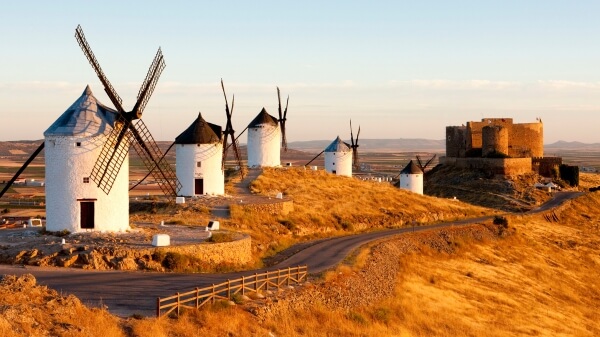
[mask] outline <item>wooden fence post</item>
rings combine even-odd
[[[160,297],[157,297],[156,315],[157,318],[160,318],[160,306],[161,300],[160,302]]]
[[[255,278],[254,289],[256,293],[258,290],[258,275],[259,274],[255,273]]]
[[[230,281],[228,278],[227,283],[227,295],[228,299],[231,299],[231,292]]]
[[[212,292],[211,296],[212,294],[211,301],[213,305],[215,302],[215,286],[216,285],[212,284]]]
[[[265,288],[267,292],[269,289],[269,271],[266,272],[265,281]]]
[[[177,292],[177,314],[179,317],[180,313],[180,294],[181,293]]]
[[[281,272],[280,274],[281,270],[279,268],[278,270],[277,285],[278,290],[280,287],[280,276]]]
[[[291,267],[288,267],[287,285],[289,288],[290,283],[291,273]]]
[[[199,306],[199,289],[200,288],[196,287],[196,307],[198,310]]]
[[[245,296],[245,276],[242,276],[242,296]]]

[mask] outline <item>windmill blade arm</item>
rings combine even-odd
[[[142,85],[138,94],[138,98],[133,110],[136,118],[140,118],[155,88],[159,78],[166,65],[161,49],[159,48],[154,60],[149,69],[145,79]]]
[[[128,155],[130,142],[130,135],[128,128],[129,121],[124,118],[122,114],[120,114],[111,131],[107,137],[100,153],[93,167],[89,178],[96,183],[96,185],[108,195],[113,185],[117,178],[118,174],[125,159]]]
[[[279,87],[277,87],[278,105],[278,109],[279,121],[281,122],[283,118],[282,111],[281,100],[280,95],[280,91]]]
[[[105,91],[116,109],[120,112],[124,112],[122,105],[122,100],[116,92],[114,88],[107,78],[100,66],[87,41],[80,25],[77,25],[75,37],[88,60],[94,69],[98,77],[102,83]]]
[[[164,194],[168,196],[176,196],[181,188],[181,185],[176,176],[175,172],[171,166],[166,160],[163,155],[151,134],[141,119],[129,125],[133,139],[132,143],[136,151],[142,159],[145,165],[159,185]]]
[[[246,130],[247,132],[248,127],[247,127],[235,138],[235,142],[237,143],[239,138],[243,135]],[[226,145],[227,151],[231,146],[233,144],[228,144],[230,145]]]
[[[435,158],[436,158],[437,154],[434,154],[432,158],[427,161],[423,169],[423,171],[432,163]]]
[[[283,147],[285,152],[287,152],[287,142],[285,128],[285,122],[284,120],[281,124],[281,128],[282,144]]]
[[[0,199],[13,184],[20,175],[37,156],[42,150],[45,146],[45,142],[42,142],[22,166],[9,181],[0,192]]]
[[[318,154],[306,164],[303,166],[307,166],[309,165],[315,160],[322,154],[324,153],[324,150],[322,151]]]
[[[355,144],[358,145],[358,141],[361,129],[359,124],[358,132],[357,130],[357,135],[355,140]]]
[[[156,167],[156,165],[154,165],[151,170],[148,170],[148,173],[140,180],[129,189],[129,191],[133,190],[135,188],[143,182],[149,176],[150,176]],[[175,144],[175,142],[173,142],[168,148],[163,155],[160,160],[163,160]]]
[[[351,120],[350,118],[350,123],[351,139],[351,144],[353,148],[355,144],[354,142],[354,139]]]

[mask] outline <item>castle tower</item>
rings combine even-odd
[[[407,190],[419,194],[423,195],[423,180],[424,174],[422,170],[411,160],[408,164],[404,169],[400,171],[400,189]]]
[[[177,177],[182,186],[179,192],[180,196],[217,195],[224,195],[224,173],[222,169],[223,146],[222,139],[222,130],[221,126],[209,123],[203,119],[200,113],[195,121],[175,139],[176,153],[176,171]]]
[[[98,102],[88,85],[81,96],[44,132],[45,141],[46,195],[46,227],[48,231],[59,231],[66,230],[73,232],[92,230],[97,231],[123,231],[129,229],[129,201],[128,194],[129,162],[126,156],[109,194],[105,194],[90,178],[90,173],[114,124],[116,111],[105,106]],[[120,146],[127,146],[126,142],[122,142]]]
[[[248,167],[275,167],[281,165],[280,158],[280,152],[281,132],[279,126],[278,119],[268,114],[264,107],[259,114],[252,120],[248,126],[248,139],[247,143],[248,159]]]
[[[342,141],[339,136],[324,150],[325,171],[338,175],[352,177],[352,150],[350,145]]]
[[[500,125],[489,125],[482,128],[482,156],[487,157],[494,154],[501,154],[508,155],[509,151],[509,135],[508,128]]]

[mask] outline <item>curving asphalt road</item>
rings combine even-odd
[[[189,274],[117,271],[93,271],[61,268],[0,265],[0,274],[20,274],[30,273],[35,276],[40,284],[46,285],[64,294],[74,294],[85,303],[92,306],[105,305],[114,314],[126,317],[135,313],[150,316],[155,314],[156,297],[166,297],[179,292],[189,291],[197,287],[203,287],[263,271],[267,269],[223,274]],[[446,227],[470,224],[490,219],[492,216],[482,217],[432,225],[379,231],[320,240],[268,269],[273,270],[290,266],[307,265],[311,274],[319,273],[335,266],[356,248],[372,241],[408,232],[433,230]],[[548,210],[582,194],[578,192],[559,192],[549,201],[537,209],[527,213],[535,213]]]

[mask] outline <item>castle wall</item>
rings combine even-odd
[[[453,157],[465,157],[466,139],[466,126],[446,126],[446,156]]]
[[[461,168],[472,169],[480,169],[489,171],[495,174],[506,175],[519,175],[531,172],[532,170],[532,158],[466,158],[442,157],[439,162],[444,165],[450,165]]]
[[[543,157],[543,123],[522,123],[513,125],[509,135],[509,155],[512,157]]]

